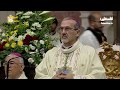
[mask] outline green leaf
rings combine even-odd
[[[41,15],[46,14],[52,12],[50,11],[43,11],[43,12],[38,15]]]

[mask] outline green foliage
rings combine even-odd
[[[47,51],[53,47],[52,42],[51,44],[51,39],[49,35],[50,29],[50,27],[54,18],[50,16],[49,11],[17,11],[16,15],[15,16],[9,15],[8,18],[8,22],[0,24],[3,29],[3,31],[1,35],[0,36],[1,41],[0,44],[0,61],[4,60],[4,59],[9,53],[14,52],[18,52],[22,54],[26,59],[32,58],[34,61],[35,62],[30,61],[30,62],[35,64],[39,64],[43,58],[43,56]]]

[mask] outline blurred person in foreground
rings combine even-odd
[[[24,70],[25,64],[24,66],[24,61],[20,53],[13,52],[15,53],[12,53],[7,56],[6,55],[5,62],[2,64],[4,65],[5,73],[6,78],[4,79],[27,79],[26,75],[25,74]]]

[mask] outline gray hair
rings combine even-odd
[[[80,21],[73,17],[67,17],[63,19],[63,21],[68,20],[74,20],[76,23],[74,27],[77,29],[80,29],[81,27]]]
[[[20,63],[24,64],[24,59],[23,58],[18,56],[19,57],[14,58],[20,61]],[[11,55],[15,56],[17,55],[9,54],[6,58]]]
[[[88,17],[88,21],[90,22],[91,21],[95,21],[97,19],[96,15],[104,16],[98,11],[93,11],[93,13],[92,11]]]
[[[24,64],[24,61],[22,57],[18,57],[18,60],[21,61],[19,62]]]

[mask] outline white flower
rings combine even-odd
[[[43,12],[38,15],[41,15],[46,14],[52,12],[50,11],[43,11]]]
[[[8,19],[8,23],[13,23],[15,21],[13,19],[9,18]]]
[[[18,15],[23,14],[24,13],[20,11],[15,14]]]
[[[41,42],[39,43],[44,44],[44,41],[42,40],[39,41]]]
[[[32,24],[33,27],[37,27],[37,28],[41,29],[41,24],[40,26],[39,22],[36,22]]]
[[[10,41],[14,39],[16,37],[14,35],[10,37],[9,40]]]
[[[28,61],[28,62],[33,63],[34,62],[33,58],[29,58]]]
[[[13,17],[14,16],[10,15],[7,17],[8,23],[14,23]]]
[[[2,33],[2,36],[5,36],[5,33]]]
[[[48,37],[47,33],[46,35],[45,33],[45,37]]]
[[[7,41],[5,39],[1,39],[3,40],[1,42]]]
[[[36,22],[32,24],[32,26],[36,26],[39,25],[39,22]]]
[[[41,54],[44,54],[45,50],[44,52],[44,48],[43,48],[40,50]]]
[[[37,30],[35,28],[31,27],[32,30]]]
[[[31,50],[35,50],[35,45],[34,47],[31,43],[29,46]]]
[[[33,42],[37,47],[38,40],[34,40]]]
[[[31,11],[29,11],[25,13],[22,15],[29,16],[35,14]]]
[[[32,36],[36,35],[36,32],[35,34],[32,30],[31,32],[27,33]]]
[[[38,49],[36,49],[35,52],[38,53]]]
[[[30,32],[32,30],[28,29],[27,28],[26,32]]]
[[[30,18],[30,16],[22,16],[21,19],[28,18]]]
[[[37,35],[35,33],[29,29],[26,30],[27,34],[29,34],[31,36]]]
[[[15,36],[13,40],[15,41],[18,41],[18,38],[16,37]]]
[[[37,52],[29,52],[29,54],[35,54]]]
[[[20,35],[18,37],[18,41],[25,39],[24,38],[24,36]]]

